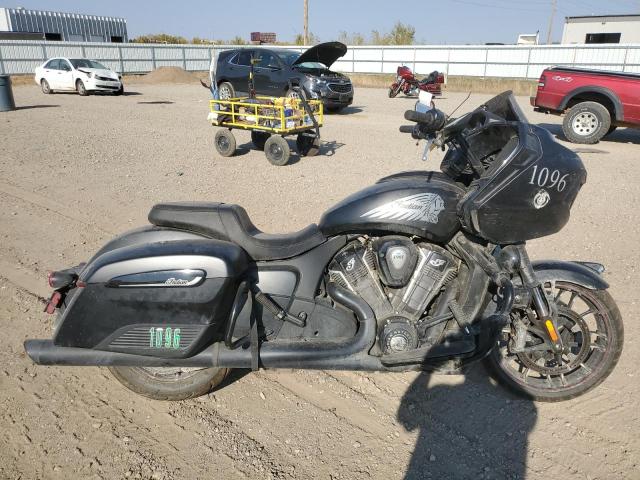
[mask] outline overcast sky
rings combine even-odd
[[[355,32],[368,36],[372,29],[387,33],[396,21],[412,24],[416,30],[416,42],[430,44],[467,44],[493,42],[515,43],[518,34],[540,32],[541,41],[545,41],[551,9],[551,0],[439,0],[404,2],[385,0],[309,0],[309,29],[323,41],[335,40],[340,31]],[[212,39],[230,39],[238,35],[248,40],[250,31],[276,32],[279,41],[289,41],[302,32],[303,0],[244,0],[240,1],[200,0],[165,1],[155,0],[110,0],[106,2],[88,2],[84,0],[17,0],[15,4],[0,3],[3,7],[14,7],[122,17],[127,18],[129,38],[148,33],[169,33],[191,38],[195,36]],[[640,13],[640,0],[558,0],[558,10],[554,20],[553,41],[560,41],[565,16]]]

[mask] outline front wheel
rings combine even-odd
[[[46,79],[42,79],[41,82],[41,88],[43,93],[45,94],[49,94],[53,93],[52,89],[51,89],[49,84],[47,80]]]
[[[389,88],[388,93],[388,97],[391,98],[395,98],[398,94],[400,90],[400,84],[396,84],[398,85],[393,85]]]
[[[564,347],[562,353],[556,355],[542,338],[541,333],[529,320],[531,312],[512,312],[511,323],[503,331],[487,360],[487,366],[496,379],[517,393],[533,400],[553,402],[567,400],[583,394],[594,388],[606,379],[616,365],[622,352],[624,333],[621,315],[611,295],[606,290],[593,290],[573,283],[555,282],[551,290],[557,309],[557,329]],[[518,348],[517,335],[524,335],[524,340]]]
[[[219,368],[191,368],[169,367],[109,367],[110,371],[119,382],[131,391],[156,400],[167,400],[176,401],[197,397],[207,393],[219,385],[227,375],[229,369]]]
[[[82,96],[86,96],[88,95],[88,91],[85,86],[82,80],[78,79],[76,82],[76,89],[79,95]]]

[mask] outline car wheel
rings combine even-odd
[[[582,144],[592,144],[596,143],[607,134],[611,126],[611,117],[609,112],[602,104],[595,102],[582,102],[573,106],[564,117],[563,124],[563,132],[570,142]]]
[[[278,135],[271,135],[265,143],[264,151],[267,158],[271,164],[278,166],[283,166],[287,164],[290,156],[290,149],[286,139]]]
[[[78,79],[76,82],[76,89],[79,95],[82,96],[87,96],[88,94],[88,92],[82,80]]]
[[[218,89],[219,99],[224,100],[228,100],[234,98],[235,98],[235,91],[231,83],[227,82],[223,82],[219,85]]]
[[[124,87],[121,83],[121,87],[118,90],[114,92],[114,95],[119,96],[119,95],[123,95],[124,91]]]
[[[290,99],[299,100],[302,94],[303,96],[304,94],[302,89],[298,90],[291,88],[292,89],[288,89],[286,93],[286,97]]]
[[[222,129],[216,133],[214,140],[216,149],[221,156],[226,157],[230,157],[235,153],[236,149],[236,141],[235,137],[231,131]]]
[[[47,80],[46,79],[42,79],[41,82],[41,88],[43,93],[46,94],[51,94],[53,93]]]

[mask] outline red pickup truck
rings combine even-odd
[[[563,121],[563,133],[573,143],[591,144],[596,143],[603,137],[612,132],[619,126],[640,128],[640,74],[585,69],[569,67],[552,67],[544,70],[539,80],[536,97],[531,97],[531,103],[537,111],[556,114],[565,114]]]

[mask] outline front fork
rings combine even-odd
[[[540,329],[546,333],[549,342],[553,350],[557,354],[562,353],[564,348],[561,337],[558,332],[557,316],[544,291],[544,287],[537,279],[529,258],[524,244],[505,246],[506,259],[510,257],[511,263],[515,270],[519,271],[524,287],[530,292],[532,305],[537,317],[536,321]]]

